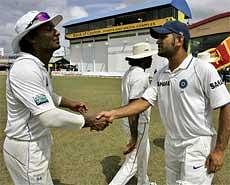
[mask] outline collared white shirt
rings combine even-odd
[[[149,103],[153,105],[157,102],[160,111],[161,117],[166,129],[167,135],[172,139],[188,139],[200,136],[206,136],[215,135],[216,133],[212,123],[212,110],[222,106],[230,102],[230,96],[226,87],[223,83],[215,68],[207,62],[202,61],[189,55],[181,64],[178,68],[171,72],[167,66],[160,70],[148,89],[144,92],[143,96]]]
[[[6,135],[9,137],[20,140],[35,140],[43,136],[50,134],[49,129],[44,127],[40,122],[38,118],[38,115],[55,107],[52,97],[53,90],[48,73],[42,62],[37,58],[27,53],[21,52],[19,57],[18,57],[13,65],[10,70],[8,76],[6,83],[6,87],[7,105],[8,111],[7,124],[5,130]]]
[[[145,70],[140,67],[135,66],[131,66],[126,72],[123,77],[122,80],[121,90],[122,96],[122,105],[126,105],[128,104],[130,100],[135,99],[141,98],[141,97],[146,89],[149,87],[149,74],[143,71]],[[147,110],[139,114],[139,120],[137,120],[141,123],[148,123],[150,120],[150,113],[151,109],[147,109]],[[127,126],[129,126],[127,117],[126,119],[125,117],[123,120],[123,123]]]

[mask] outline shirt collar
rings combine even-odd
[[[130,66],[130,70],[137,69],[140,71],[144,71],[144,69],[138,66]]]
[[[175,70],[184,69],[185,69],[189,66],[191,62],[193,57],[192,54],[189,54],[184,60]]]
[[[174,72],[179,71],[181,69],[185,69],[189,66],[192,61],[193,57],[192,54],[189,54],[177,68],[172,71]],[[171,73],[171,72],[169,68],[169,63],[165,69],[166,74],[167,72]]]

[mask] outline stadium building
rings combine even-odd
[[[204,51],[208,49],[217,47],[223,40],[230,36],[230,12],[225,12],[202,20],[193,24],[192,23],[189,27],[191,36],[192,44],[191,48],[191,52],[196,55],[198,53]]]
[[[124,72],[128,67],[127,62],[124,62],[126,56],[131,54],[133,45],[138,42],[146,41],[152,43],[153,49],[157,49],[156,40],[150,37],[149,30],[150,27],[159,26],[170,20],[175,20],[186,21],[186,19],[191,18],[191,12],[186,0],[155,0],[153,1],[148,1],[133,5],[123,9],[113,11],[106,14],[94,15],[84,18],[71,20],[62,25],[65,29],[65,38],[69,40],[70,44],[70,61],[72,65],[77,65],[80,72]]]

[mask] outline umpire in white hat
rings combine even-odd
[[[123,185],[127,184],[130,179],[137,173],[137,185],[155,185],[155,183],[150,183],[147,173],[149,155],[150,153],[150,146],[148,133],[149,127],[151,107],[143,112],[123,119],[123,126],[128,139],[128,143],[124,152],[122,152],[126,155],[125,160],[120,169],[110,183],[110,185]],[[135,100],[140,98],[144,92],[150,85],[149,80],[149,74],[144,71],[151,67],[152,60],[152,56],[158,52],[152,50],[151,45],[146,42],[141,42],[133,45],[133,55],[127,56],[126,59],[129,63],[130,67],[125,73],[122,79],[121,91],[122,99],[122,105],[125,105]]]
[[[74,111],[82,113],[86,112],[87,108],[85,104],[80,102],[67,99],[54,93],[47,70],[49,61],[54,51],[60,48],[59,38],[60,34],[54,27],[62,20],[62,15],[57,15],[51,18],[46,12],[30,11],[20,18],[17,22],[15,26],[16,35],[12,42],[13,51],[19,55],[9,71],[6,85],[6,92],[8,113],[5,131],[6,136],[3,148],[5,164],[15,185],[53,185],[49,170],[49,165],[51,150],[51,134],[49,128],[54,127],[74,128],[79,129],[83,127],[90,127],[96,130],[104,129],[106,125],[102,122],[95,122],[93,117],[79,115],[57,108],[57,106],[66,107]]]

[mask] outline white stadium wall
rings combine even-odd
[[[147,29],[140,30],[125,32],[110,34],[106,36],[91,37],[86,39],[80,39],[71,41],[70,48],[70,56],[72,65],[77,65],[80,72],[124,72],[129,68],[128,62],[124,60],[126,56],[132,55],[132,49],[133,45],[139,42],[150,42],[154,50],[157,50],[156,40],[152,38],[149,34],[149,30]],[[155,70],[157,65],[156,60],[164,61],[161,57],[153,57],[153,66],[151,69]]]

